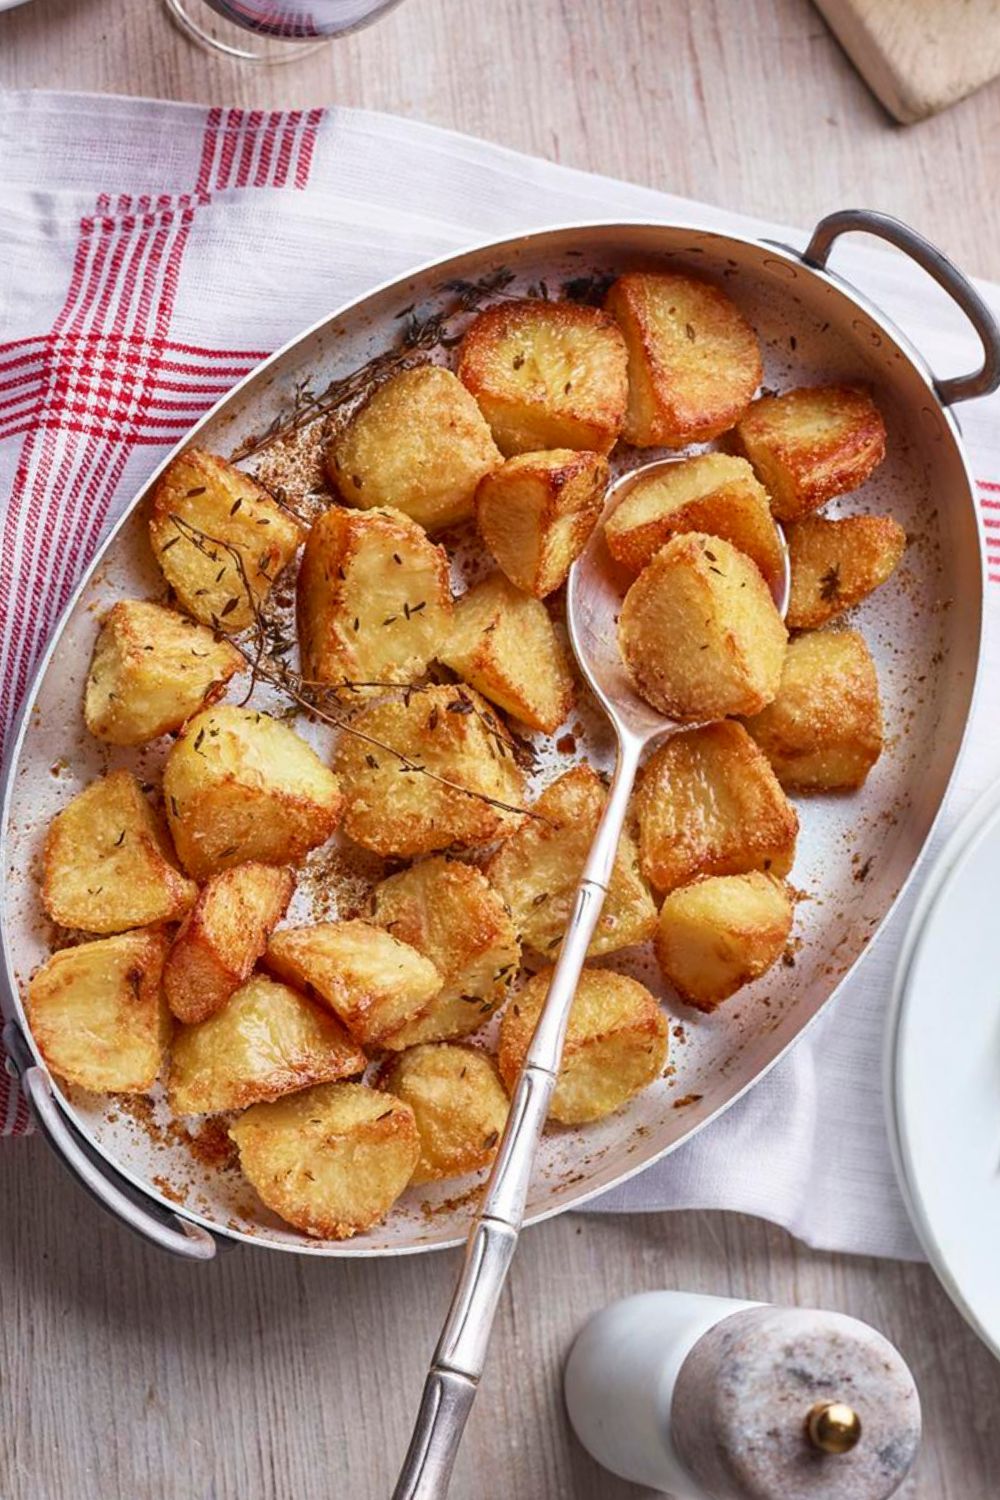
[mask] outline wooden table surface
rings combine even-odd
[[[816,11],[801,0],[409,0],[376,27],[292,65],[262,70],[203,55],[170,27],[156,0],[38,0],[0,18],[0,85],[108,91],[267,107],[329,103],[364,105],[446,125],[557,159],[805,226],[833,207],[865,203],[913,221],[973,272],[1000,277],[1000,87],[993,85],[942,116],[908,129],[893,126],[852,71]],[[186,1267],[153,1253],[106,1221],[35,1140],[0,1146],[0,1390],[0,1500],[379,1500],[388,1494],[455,1269],[452,1256],[338,1265],[235,1249],[208,1267]],[[569,1435],[561,1404],[559,1372],[570,1338],[588,1312],[630,1291],[669,1286],[839,1309],[872,1321],[902,1348],[923,1392],[926,1439],[917,1471],[901,1492],[910,1500],[989,1500],[1000,1475],[1000,1370],[961,1322],[926,1268],[812,1253],[775,1228],[734,1215],[689,1213],[627,1218],[567,1217],[527,1232],[498,1319],[490,1367],[451,1489],[455,1500],[621,1500],[646,1494],[599,1471]]]

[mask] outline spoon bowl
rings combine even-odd
[[[603,511],[584,548],[570,569],[567,584],[566,612],[569,635],[578,664],[590,688],[601,703],[618,734],[637,738],[641,744],[695,725],[667,719],[639,696],[619,650],[617,626],[622,600],[635,576],[611,556],[604,531],[609,517],[641,478],[660,473],[683,458],[674,457],[644,464],[623,474],[610,486]],[[786,617],[790,593],[790,569],[787,544],[782,528],[775,523],[782,549],[783,566],[780,576],[772,582],[772,593],[782,618]]]

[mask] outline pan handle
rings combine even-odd
[[[85,1150],[66,1120],[56,1101],[47,1071],[31,1062],[22,1067],[23,1058],[30,1058],[20,1032],[12,1022],[4,1030],[4,1042],[24,1096],[30,1107],[39,1132],[62,1163],[85,1189],[111,1214],[140,1236],[161,1249],[187,1259],[205,1261],[213,1259],[218,1248],[214,1236],[202,1227],[156,1206],[139,1203],[102,1170]]]
[[[943,405],[949,406],[961,401],[991,394],[1000,386],[1000,329],[991,311],[970,280],[938,249],[915,230],[900,220],[877,211],[864,209],[846,209],[829,215],[818,223],[802,257],[808,265],[824,269],[835,241],[846,232],[866,232],[883,239],[908,255],[948,293],[970,320],[983,345],[984,359],[979,370],[970,375],[934,381],[936,392]]]

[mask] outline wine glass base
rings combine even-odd
[[[323,38],[299,42],[256,35],[226,20],[202,0],[162,0],[170,18],[186,37],[204,49],[222,54],[239,61],[261,64],[282,64],[300,59],[327,45],[329,39]]]

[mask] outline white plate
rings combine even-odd
[[[917,1234],[936,1273],[961,1314],[996,1355],[1000,1358],[1000,968],[997,963],[1000,880],[1000,787],[993,787],[967,814],[933,866],[913,915],[899,963],[887,1034],[886,1102],[898,1176]]]

